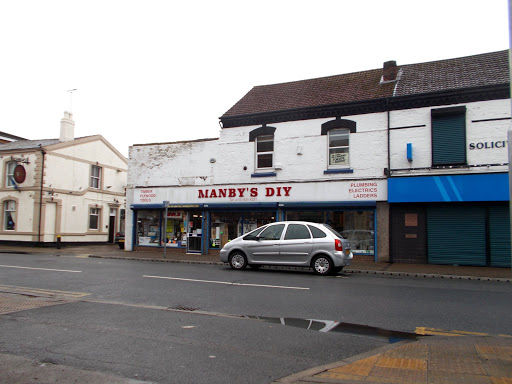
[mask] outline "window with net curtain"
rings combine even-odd
[[[14,171],[16,167],[17,164],[16,161],[11,161],[6,164],[6,177],[5,184],[7,187],[11,187],[15,185],[14,176]]]
[[[12,200],[9,200],[4,202],[4,230],[15,230],[16,212],[16,202]]]

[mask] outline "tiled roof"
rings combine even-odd
[[[509,69],[508,50],[452,59],[416,64],[401,66],[401,76],[396,88],[395,96],[402,96],[442,91],[476,87],[502,84],[510,82]]]
[[[381,84],[382,69],[377,69],[347,74],[278,84],[260,86],[256,86],[222,116],[222,118],[317,107],[349,103],[362,102],[396,96],[403,96],[509,83],[508,50],[459,58],[424,63],[399,66],[399,81]]]

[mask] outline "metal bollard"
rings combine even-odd
[[[61,249],[61,236],[59,235],[56,236],[57,244],[57,249]]]

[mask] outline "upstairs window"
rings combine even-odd
[[[101,174],[102,168],[98,166],[94,165],[92,165],[91,170],[91,174],[90,187],[93,188],[100,189],[101,187]]]
[[[467,163],[466,156],[466,107],[453,107],[449,108],[434,109],[431,111],[432,133],[432,166],[453,165],[463,165]]]
[[[323,174],[338,173],[350,173],[354,171],[350,168],[350,135],[356,133],[356,122],[351,120],[337,118],[326,122],[321,125],[321,134],[327,136],[327,169]]]
[[[328,140],[329,144],[328,153],[328,167],[348,166],[350,165],[349,158],[349,142],[350,130],[344,128],[342,129],[333,129],[328,131]]]
[[[5,184],[7,187],[11,187],[15,186],[14,175],[14,170],[16,167],[17,163],[15,161],[11,161],[6,164],[6,175]]]
[[[11,230],[11,231],[15,230],[16,212],[16,202],[12,200],[9,200],[4,202],[4,230]]]
[[[264,136],[258,136],[255,141],[256,141],[256,169],[269,169],[274,167],[274,135],[266,135]]]

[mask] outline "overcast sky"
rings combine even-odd
[[[334,75],[382,67],[383,61],[394,60],[400,65],[485,53],[509,48],[508,5],[506,0],[471,1],[467,0],[431,0],[427,1],[397,0],[309,0],[260,0],[256,1],[206,0],[187,1],[155,0],[134,1],[128,0],[0,0],[0,131],[31,139],[58,138],[63,111],[71,109],[74,116],[76,137],[101,134],[126,157],[129,145],[219,137],[219,118],[254,86]],[[69,89],[75,89],[70,99]]]

